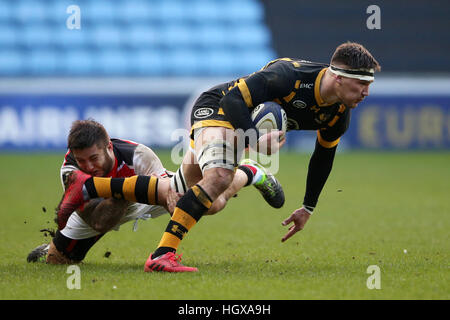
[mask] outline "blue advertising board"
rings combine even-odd
[[[141,142],[154,147],[169,148],[175,143],[171,141],[172,132],[181,127],[181,119],[180,115],[188,96],[128,95],[22,95],[0,95],[0,149],[7,150],[49,150],[66,148],[66,140],[71,124],[74,120],[92,118],[104,125],[111,137],[118,137]]]
[[[375,96],[369,98],[365,104],[360,106],[354,110],[352,122],[353,123],[346,134],[345,140],[350,146],[375,149],[450,149],[450,96],[397,96],[379,97]]]
[[[450,96],[441,95],[425,96],[416,95],[412,96],[398,95],[379,96],[375,95],[369,97],[356,108],[352,112],[350,127],[341,139],[339,149],[343,149],[398,150],[437,150],[450,149]],[[316,136],[316,132],[289,132],[287,136],[287,145],[290,149],[307,150],[313,150]]]

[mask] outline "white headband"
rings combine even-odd
[[[374,69],[344,69],[336,67],[332,65],[331,64],[329,70],[333,73],[337,75],[366,81],[374,81]]]

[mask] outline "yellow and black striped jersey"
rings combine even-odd
[[[282,58],[270,62],[260,70],[250,75],[214,87],[202,95],[195,105],[211,105],[211,99],[220,99],[234,90],[238,90],[247,108],[251,110],[261,103],[268,101],[273,101],[279,104],[285,110],[288,120],[288,130],[318,130],[318,139],[323,146],[329,148],[336,145],[349,126],[350,116],[350,109],[339,103],[327,105],[320,95],[320,86],[321,80],[328,66],[325,64],[287,58]],[[234,104],[231,108],[243,108],[243,104]],[[228,117],[233,125],[240,122]],[[243,120],[241,128],[245,130],[248,129]]]
[[[260,70],[249,75],[229,82],[220,84],[201,94],[195,103],[191,115],[192,130],[202,127],[217,126],[233,129],[241,129],[245,132],[250,129],[256,129],[251,119],[250,112],[259,104],[268,101],[273,101],[279,104],[285,110],[288,120],[288,130],[317,130],[317,138],[316,145],[309,164],[305,194],[303,204],[311,210],[315,207],[322,189],[331,171],[336,149],[340,139],[349,126],[351,110],[341,103],[326,105],[320,94],[321,79],[330,65],[291,58],[282,58],[270,62]]]

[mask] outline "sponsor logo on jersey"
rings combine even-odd
[[[314,84],[312,83],[301,83],[300,86],[300,88],[305,88],[310,89],[312,88]]]
[[[300,100],[297,100],[293,101],[292,105],[296,108],[301,108],[301,109],[306,107],[307,105],[304,101]]]
[[[332,115],[321,113],[323,114],[319,114],[318,120],[316,117],[315,121],[318,123],[322,123],[328,120],[331,116]]]
[[[198,119],[201,119],[206,118],[210,116],[214,113],[214,110],[211,108],[198,108],[194,113],[194,117]]]

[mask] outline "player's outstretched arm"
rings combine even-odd
[[[303,204],[304,206],[294,211],[287,219],[282,222],[282,225],[285,226],[293,222],[294,223],[289,229],[288,233],[282,238],[282,242],[286,241],[296,233],[304,228],[304,227],[316,205],[320,194],[326,182],[331,171],[337,147],[337,145],[335,145],[330,148],[322,146],[320,142],[317,139],[315,149],[309,163],[305,195]]]
[[[318,201],[321,192],[331,172],[337,147],[337,145],[330,148],[322,146],[318,140],[316,140],[316,146],[309,163],[306,185],[306,189],[303,204],[305,206],[312,211],[315,207]]]

